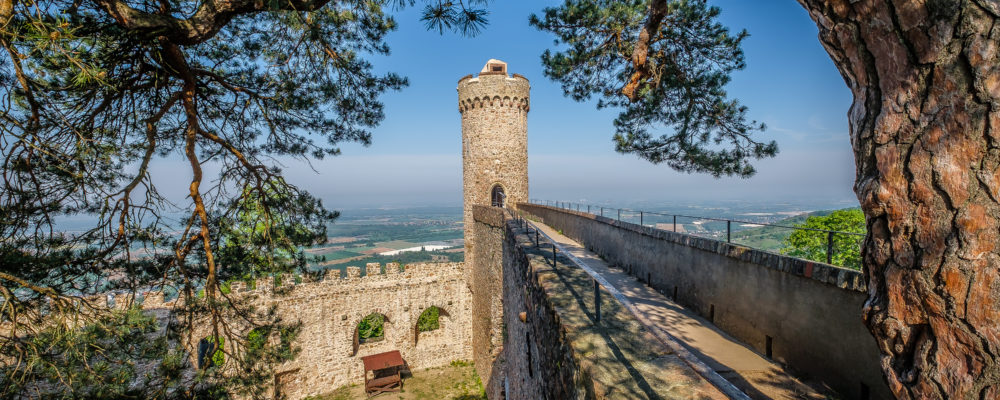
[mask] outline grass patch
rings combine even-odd
[[[382,394],[376,397],[381,400],[486,400],[485,389],[471,362],[463,360],[456,360],[447,366],[414,371],[412,377],[404,379],[402,392]],[[343,400],[366,399],[363,386],[355,384],[341,387],[331,392],[318,396],[307,398],[311,400]]]

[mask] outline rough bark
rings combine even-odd
[[[891,390],[901,399],[946,398],[1000,399],[1000,288],[998,234],[1000,209],[1000,82],[998,48],[1000,1],[990,0],[800,0],[819,27],[820,37],[855,97],[848,115],[857,171],[855,190],[866,216],[869,232],[862,251],[870,295],[862,314],[882,353],[882,367]]]
[[[637,91],[640,86],[641,82],[647,79],[651,76],[652,72],[649,67],[648,62],[649,49],[654,37],[659,30],[661,24],[667,13],[667,4],[666,0],[653,0],[649,7],[649,12],[645,24],[640,32],[631,55],[634,71],[630,78],[629,82],[622,88],[622,94],[626,96],[630,101],[634,102],[640,100]]]

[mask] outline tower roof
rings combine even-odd
[[[507,75],[507,63],[500,60],[494,59],[490,59],[484,66],[479,75],[498,75],[500,74]]]

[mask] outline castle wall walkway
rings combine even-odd
[[[494,322],[496,331],[479,327],[475,334],[484,336],[478,343],[489,343],[488,336],[502,339],[497,347],[475,347],[477,367],[487,379],[487,393],[490,399],[726,399],[725,395],[693,369],[671,348],[663,344],[639,321],[607,292],[601,297],[600,308],[605,315],[597,320],[592,278],[561,253],[553,264],[548,245],[535,246],[533,241],[501,208],[474,206],[474,213],[478,240],[473,260],[473,269],[480,280],[499,278],[502,282],[499,300],[502,304],[502,320]],[[487,301],[472,310],[475,316],[489,315],[491,302]],[[477,364],[495,355],[488,369]],[[473,289],[474,296],[481,292]]]
[[[645,326],[678,342],[720,376],[754,399],[796,400],[803,399],[824,400],[828,394],[804,384],[787,372],[781,365],[762,356],[692,311],[684,308],[657,291],[621,270],[613,268],[596,254],[587,250],[580,244],[559,233],[551,227],[537,222],[532,225],[558,244],[560,249],[571,254],[576,261],[583,263],[607,281],[633,304]]]
[[[744,343],[755,352],[783,365],[796,374],[827,385],[847,399],[891,398],[879,369],[879,355],[874,341],[861,321],[861,308],[866,298],[863,278],[859,272],[752,249],[719,241],[666,231],[585,213],[532,204],[518,204],[518,208],[530,218],[541,222],[576,242],[616,269],[635,277],[639,281]]]

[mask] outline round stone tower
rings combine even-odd
[[[508,76],[506,63],[491,58],[477,76],[469,75],[458,81],[458,98],[462,121],[465,248],[468,256],[474,242],[472,205],[489,205],[514,208],[516,203],[528,201],[527,136],[527,115],[529,108],[529,81],[521,75]]]

